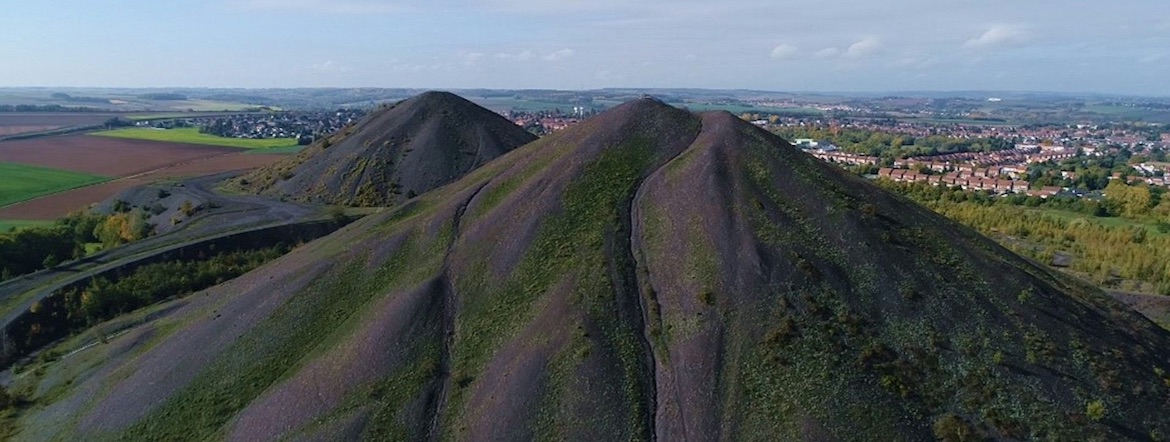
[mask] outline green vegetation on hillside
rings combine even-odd
[[[586,168],[582,175],[566,189],[562,202],[565,211],[545,219],[533,244],[510,278],[496,287],[485,287],[481,275],[460,276],[457,280],[458,287],[474,287],[485,291],[477,296],[467,296],[462,314],[457,323],[458,337],[452,351],[454,377],[459,384],[471,384],[480,377],[493,352],[506,340],[515,338],[519,325],[530,322],[534,304],[547,295],[560,280],[571,279],[578,285],[573,302],[581,302],[586,308],[593,326],[600,328],[600,343],[579,336],[552,359],[550,392],[543,398],[537,433],[544,437],[553,438],[570,430],[567,426],[574,424],[571,410],[586,403],[585,399],[569,397],[574,368],[598,345],[616,353],[613,378],[621,380],[621,385],[612,385],[622,402],[610,404],[615,415],[628,417],[629,422],[613,422],[620,428],[635,430],[649,417],[642,414],[647,406],[640,392],[647,388],[639,374],[642,357],[635,331],[613,314],[613,292],[632,289],[615,287],[607,272],[608,257],[605,245],[615,240],[613,226],[622,224],[621,210],[628,205],[647,166],[652,163],[654,152],[651,140],[636,140],[607,150]],[[472,389],[461,389],[452,396],[452,406],[457,409],[465,404]],[[448,426],[462,416],[450,415]],[[628,438],[635,439],[640,435],[630,432]]]
[[[181,297],[237,277],[287,253],[291,249],[287,245],[279,244],[271,247],[213,254],[195,259],[174,260],[144,265],[123,274],[117,272],[92,278],[86,282],[64,288],[53,295],[39,300],[9,326],[3,336],[5,340],[0,361],[11,362],[63,337],[138,309],[170,299]]]
[[[325,271],[262,322],[239,338],[185,388],[118,437],[133,440],[168,440],[183,439],[202,440],[214,437],[231,418],[275,383],[296,372],[316,349],[329,348],[327,343],[351,334],[376,300],[390,292],[404,297],[401,291],[434,277],[440,270],[442,253],[454,238],[449,225],[433,237],[415,230],[407,218],[391,224],[410,237],[395,252],[371,269],[362,257]],[[418,339],[402,339],[412,343],[407,360],[401,361],[411,367],[403,372],[412,380],[410,384],[375,384],[354,395],[355,406],[370,407],[393,414],[407,401],[415,400],[422,383],[432,379],[436,374],[438,356],[433,342],[439,338],[435,324],[419,323],[417,327]],[[379,434],[401,434],[399,425],[393,417],[384,422],[377,415],[369,430]],[[406,440],[422,437],[416,436],[391,438]]]
[[[287,244],[260,249],[218,254],[204,260],[179,260],[146,265],[121,278],[98,277],[90,281],[88,285],[68,290],[64,293],[65,309],[72,325],[76,327],[94,324],[157,302],[195,292],[236,277],[288,252]]]
[[[128,128],[106,131],[96,132],[91,135],[168,142],[242,148],[247,149],[264,149],[297,147],[297,140],[293,138],[263,139],[228,138],[202,133],[196,128],[157,129],[153,128]]]
[[[50,194],[103,182],[110,178],[64,170],[10,163],[0,163],[0,206],[4,206]]]

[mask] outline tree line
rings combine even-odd
[[[87,256],[87,245],[98,244],[106,248],[143,239],[152,233],[153,227],[147,222],[148,214],[139,209],[128,209],[107,215],[90,212],[78,212],[58,220],[49,226],[24,228],[0,234],[0,280],[5,280],[54,266],[62,262]]]
[[[283,243],[273,246],[256,249],[216,253],[209,251],[199,259],[180,259],[145,265],[123,274],[119,273],[91,278],[88,282],[65,288],[33,304],[28,311],[11,324],[0,339],[0,364],[7,364],[69,334],[147,306],[193,293],[235,278],[288,252],[292,247]]]
[[[820,141],[828,140],[845,152],[879,157],[890,161],[917,156],[970,152],[985,152],[1003,150],[1014,148],[1014,141],[997,137],[985,138],[957,138],[941,135],[933,135],[921,137],[861,129],[837,129],[813,126],[787,126],[774,129],[774,133],[788,140],[806,138]]]

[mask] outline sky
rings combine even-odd
[[[1162,0],[737,0],[431,0],[218,0],[188,1],[0,0],[0,87],[346,87],[588,89],[611,87],[745,89],[784,91],[964,91],[973,90],[1083,92],[1170,96],[1170,1]]]

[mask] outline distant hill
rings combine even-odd
[[[1011,253],[975,232],[801,152],[781,139],[723,112],[693,114],[648,98],[624,104],[563,131],[511,151],[445,187],[360,221],[233,281],[160,310],[149,323],[49,371],[37,391],[52,391],[53,403],[21,415],[20,437],[30,439],[112,439],[495,440],[956,440],[1009,439],[1096,440],[1154,439],[1170,434],[1165,412],[1170,392],[1170,334],[1096,290]],[[443,114],[443,109],[403,102],[403,114]],[[351,169],[296,171],[322,181]]]
[[[254,171],[236,182],[241,190],[280,196],[303,201],[352,206],[391,206],[450,182],[482,164],[537,138],[499,115],[453,94],[442,92],[428,92],[374,112],[352,128],[316,143],[294,157],[270,167]]]

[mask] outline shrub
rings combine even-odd
[[[6,389],[2,386],[0,386],[0,411],[6,410],[14,406],[16,402],[12,395],[8,393]]]
[[[872,218],[876,216],[877,212],[876,206],[867,203],[861,207],[861,211],[864,216]]]
[[[701,303],[708,306],[714,306],[714,294],[709,291],[704,291],[698,295],[698,298]]]
[[[954,442],[975,441],[981,439],[975,427],[965,419],[955,414],[946,414],[937,419],[933,426],[933,430],[935,437],[939,440],[949,442]]]
[[[1103,401],[1099,400],[1089,402],[1086,406],[1086,410],[1085,414],[1091,421],[1099,421],[1104,418],[1106,411],[1106,407]]]
[[[189,200],[185,200],[180,206],[179,211],[184,215],[189,217],[196,213],[197,207]]]

